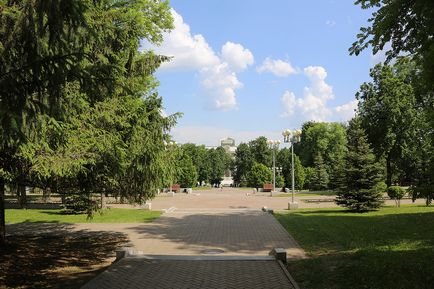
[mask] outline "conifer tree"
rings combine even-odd
[[[348,142],[347,146],[348,150],[345,160],[340,187],[340,191],[336,199],[336,203],[341,206],[346,207],[351,210],[361,212],[378,208],[382,205],[381,194],[373,188],[381,179],[381,168],[376,161],[373,153],[370,147],[365,133],[361,126],[360,118],[356,117],[350,121],[347,136]]]
[[[317,154],[314,159],[315,171],[315,172],[312,179],[312,188],[315,190],[324,190],[328,188],[329,178],[329,176],[327,172],[327,169],[324,163],[322,156],[319,154]]]

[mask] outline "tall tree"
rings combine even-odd
[[[204,183],[209,181],[211,168],[211,164],[207,157],[207,150],[204,145],[196,145],[191,143],[187,143],[182,145],[183,152],[189,155],[192,160],[196,170],[197,174],[197,179],[200,183]]]
[[[398,169],[405,170],[402,166],[401,159],[405,158],[411,144],[415,137],[415,127],[418,115],[417,114],[415,93],[411,83],[411,78],[416,72],[416,66],[407,58],[402,58],[392,66],[380,64],[376,65],[371,71],[372,82],[362,84],[360,91],[356,94],[359,101],[359,115],[370,142],[378,158],[384,157],[386,164],[386,183],[389,187],[397,180],[392,177],[400,178],[396,173]]]
[[[69,122],[76,116],[71,113],[71,102],[68,106],[64,101],[69,93],[68,86],[76,85],[75,91],[80,93],[79,103],[89,103],[89,110],[99,102],[114,98],[131,98],[138,99],[151,96],[156,86],[152,74],[161,62],[169,58],[157,56],[150,52],[140,53],[138,49],[142,39],[157,44],[162,41],[162,32],[172,29],[172,19],[167,1],[138,0],[134,1],[98,0],[71,1],[55,0],[39,0],[9,1],[1,0],[0,5],[0,106],[0,149],[1,165],[0,186],[5,180],[23,183],[28,182],[33,171],[47,178],[35,168],[17,170],[14,159],[22,159],[32,165],[37,165],[36,159],[43,159],[27,154],[33,150],[31,141],[36,143],[35,147],[43,145],[45,159],[56,156],[58,165],[63,160],[73,167],[88,169],[80,161],[85,157],[80,153],[71,155],[61,153],[65,144],[62,139],[57,142],[46,142],[32,134],[40,124],[41,118],[48,118],[47,123],[52,123],[71,132],[66,139],[74,133],[74,124]],[[140,131],[148,136],[159,139],[165,131],[158,120],[154,122],[155,115],[146,113],[153,111],[160,114],[161,102],[150,100],[141,108],[147,116],[139,119],[142,125],[134,127],[139,131],[132,134],[132,138],[140,138]],[[134,167],[127,167],[125,172],[138,176],[135,172],[141,170],[142,178],[135,178],[138,182],[129,183],[135,188],[140,185],[141,189],[154,187],[153,174],[144,174],[147,168],[155,168],[148,162],[154,162],[157,158],[140,156],[134,148]],[[106,168],[90,164],[94,170],[87,175],[94,175],[97,179],[90,180],[95,184],[98,180],[99,172],[103,172],[104,183],[114,180],[113,175],[104,174]],[[101,129],[107,138],[118,137],[109,130]],[[101,149],[99,159],[108,164],[108,155],[103,155]],[[130,150],[140,142],[135,139],[130,139],[133,145],[129,146]],[[69,178],[78,177],[78,173],[85,174],[87,171],[75,172],[75,176],[68,175]],[[4,241],[4,230],[0,234],[0,241]],[[115,151],[121,151],[115,142],[111,147],[116,146]],[[83,148],[88,146],[76,144],[75,148]],[[158,155],[160,151],[151,151],[146,152]],[[25,179],[15,172],[24,172]],[[137,199],[142,200],[142,194],[138,192]],[[114,172],[113,167],[106,172]]]
[[[266,166],[262,164],[258,163],[255,162],[252,166],[249,172],[247,178],[249,187],[250,186],[256,188],[260,188],[266,183],[271,183],[272,181],[272,171]]]
[[[320,155],[327,173],[331,181],[334,181],[329,185],[332,187],[336,187],[335,182],[336,177],[335,174],[335,168],[341,165],[346,152],[346,133],[345,128],[341,123],[313,122],[308,122],[303,125],[302,129],[301,142],[296,145],[294,149],[299,155],[303,166],[308,167],[315,167],[315,157]]]
[[[268,167],[272,167],[272,152],[270,148],[268,147],[267,140],[268,139],[263,136],[261,136],[249,142],[249,148],[255,162],[260,163]]]
[[[289,188],[293,187],[292,186],[292,169],[291,150],[288,148],[282,148],[278,153],[276,159],[276,165],[282,168],[282,175],[284,178],[284,185]],[[295,189],[299,190],[303,189],[305,181],[305,170],[301,163],[300,158],[294,153],[294,175]]]
[[[220,183],[223,179],[225,172],[225,171],[229,169],[231,165],[231,158],[224,148],[222,147],[216,147],[218,148],[208,150],[208,159],[212,165],[211,164],[210,180],[211,184],[217,185],[221,184]]]
[[[337,204],[359,212],[379,208],[382,203],[381,199],[381,193],[376,191],[374,187],[381,179],[381,170],[370,147],[365,133],[362,127],[360,118],[356,117],[350,121],[347,134],[348,142],[347,146],[348,152],[345,158],[345,164],[343,168],[343,178],[341,181],[341,187],[336,199]]]
[[[189,188],[195,186],[196,186],[197,178],[198,175],[195,167],[191,158],[188,154],[184,153],[183,152],[178,160],[177,159],[176,165],[179,166],[179,172],[177,178],[178,183],[182,186],[180,187]]]
[[[409,0],[357,0],[354,4],[359,5],[364,9],[376,9],[369,20],[370,26],[361,28],[360,32],[357,36],[358,40],[353,43],[349,53],[357,55],[371,45],[374,54],[385,49],[388,62],[401,54],[408,54],[414,56],[417,61],[422,65],[423,74],[427,84],[433,89],[434,85],[434,2],[430,0],[407,1]]]
[[[311,188],[315,190],[324,190],[328,188],[329,180],[329,175],[327,172],[326,165],[325,165],[322,157],[321,154],[317,154],[314,158],[314,168],[315,170],[310,181],[311,181]]]
[[[241,185],[245,186],[247,185],[246,180],[247,182],[247,175],[250,170],[252,166],[254,161],[253,156],[251,153],[250,148],[246,143],[240,143],[237,148],[236,153],[235,151],[234,168],[234,176],[233,174],[234,181],[236,185]]]

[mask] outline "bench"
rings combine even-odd
[[[263,184],[263,192],[271,192],[273,189],[273,184],[269,183],[265,183],[267,184]]]
[[[180,189],[180,185],[179,184],[175,184],[171,186],[171,191],[174,191],[175,193],[179,193],[181,188]]]

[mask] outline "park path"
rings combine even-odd
[[[76,224],[75,230],[88,231],[100,231],[111,230],[125,233],[129,238],[131,247],[134,251],[134,255],[122,259],[111,266],[104,272],[85,285],[83,289],[100,288],[294,288],[286,270],[281,264],[268,255],[274,247],[285,248],[289,259],[305,258],[304,252],[275,219],[272,215],[258,210],[183,210],[169,211],[152,223],[144,224]]]

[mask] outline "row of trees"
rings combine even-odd
[[[178,145],[172,144],[168,146],[168,155],[170,153],[168,165],[172,167],[171,175],[165,176],[164,185],[168,187],[171,184],[177,183],[181,185],[181,187],[194,187],[198,183],[202,185],[207,184],[216,185],[220,184],[226,171],[230,169],[232,160],[230,156],[223,147],[211,148],[207,148],[203,145],[196,145],[191,143],[187,143],[182,145]]]
[[[171,141],[167,131],[175,124],[178,115],[166,117],[162,116],[162,100],[156,91],[157,83],[153,76],[160,63],[169,59],[148,51],[139,52],[140,41],[147,41],[156,45],[162,42],[162,33],[171,29],[173,21],[168,3],[164,1],[143,0],[131,1],[103,0],[0,0],[0,205],[0,242],[4,241],[5,232],[4,219],[4,195],[6,187],[16,189],[21,201],[25,202],[26,186],[35,187],[68,195],[78,195],[86,200],[91,208],[91,195],[110,193],[133,202],[142,202],[153,196],[167,171],[165,141]]]
[[[362,191],[372,189],[380,182],[385,182],[385,188],[395,185],[410,186],[413,198],[425,198],[429,205],[434,195],[434,171],[433,160],[434,144],[432,119],[433,98],[424,84],[421,74],[422,68],[411,57],[401,57],[393,64],[378,64],[370,72],[372,80],[361,85],[357,96],[359,104],[356,116],[349,124],[306,122],[302,128],[301,141],[294,145],[295,157],[295,187],[316,190],[331,189],[354,192],[356,187],[360,187]],[[249,172],[256,162],[266,167],[271,167],[271,149],[267,147],[265,138],[261,137],[246,144],[239,144],[234,160],[235,180],[238,184],[253,185],[249,180]],[[285,148],[276,152],[276,165],[281,168],[286,186],[291,186],[290,169],[290,150]]]

